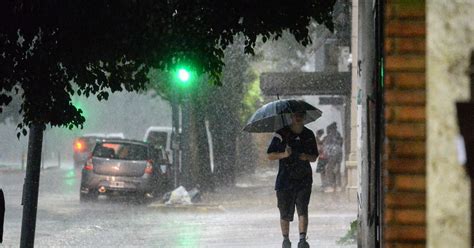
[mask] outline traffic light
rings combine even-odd
[[[181,82],[187,82],[189,80],[190,76],[189,72],[185,69],[180,69],[178,72],[178,76]]]
[[[189,69],[182,67],[178,69],[177,69],[175,73],[176,80],[178,85],[182,87],[187,87],[191,84],[192,78],[192,73]]]

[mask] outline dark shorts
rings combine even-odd
[[[295,205],[297,210],[298,216],[308,216],[308,205],[310,201],[311,191],[311,184],[298,190],[281,190],[276,192],[278,202],[278,206],[280,213],[280,217],[282,220],[293,221],[294,214],[295,210]]]

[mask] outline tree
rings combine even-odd
[[[225,51],[224,61],[226,65],[223,70],[222,77],[223,86],[219,87],[212,87],[209,94],[206,115],[209,122],[213,140],[214,148],[215,180],[218,185],[234,185],[236,175],[239,170],[245,169],[236,167],[238,163],[237,144],[237,140],[244,124],[240,118],[240,112],[244,99],[245,93],[244,88],[255,78],[250,69],[249,60],[250,58],[243,53],[244,47],[244,42],[243,37],[238,37],[233,45],[229,46]]]
[[[250,56],[244,54],[244,40],[242,36],[236,36],[233,44],[227,47],[224,52],[224,60],[225,66],[222,71],[221,86],[208,84],[208,77],[196,78],[184,88],[169,82],[172,75],[156,70],[150,73],[151,88],[162,97],[172,102],[172,87],[179,91],[177,95],[183,112],[183,126],[182,137],[183,158],[181,183],[186,186],[193,187],[200,184],[201,188],[211,190],[217,185],[232,185],[235,181],[237,161],[237,139],[244,123],[253,112],[245,113],[246,118],[241,118],[242,104],[247,104],[244,99],[247,90],[243,89],[256,77],[250,70],[249,64]],[[208,123],[212,138],[214,161],[214,173],[211,172],[210,165],[208,138],[206,134],[206,122]],[[250,101],[254,104],[256,99],[252,98]],[[167,84],[159,83],[161,81],[167,81]],[[239,166],[239,170],[245,169]]]
[[[114,92],[124,90],[133,91],[145,89],[147,81],[146,75],[152,66],[166,71],[181,63],[192,64],[198,74],[208,73],[211,82],[219,84],[224,55],[223,51],[233,40],[235,34],[242,33],[246,39],[245,52],[252,53],[258,34],[266,39],[280,36],[283,30],[288,29],[304,46],[310,41],[307,28],[311,18],[332,28],[331,12],[335,1],[315,0],[305,0],[296,4],[292,1],[221,1],[201,0],[197,1],[115,0],[68,0],[22,0],[14,1],[0,1],[0,109],[9,104],[13,98],[8,94],[21,92],[21,110],[22,119],[18,126],[25,136],[28,128],[30,133],[25,191],[21,247],[33,246],[34,238],[42,136],[45,126],[81,127],[85,120],[80,110],[71,103],[71,95],[96,95],[98,99],[107,99],[109,91]]]

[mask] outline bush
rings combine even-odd
[[[341,237],[337,242],[336,240],[336,244],[341,245],[357,244],[357,238],[358,224],[358,220],[353,220],[350,225],[350,229],[348,231],[345,236]]]

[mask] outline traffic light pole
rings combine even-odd
[[[179,183],[178,180],[179,162],[180,144],[180,140],[181,134],[180,136],[179,117],[179,107],[177,90],[173,88],[173,93],[171,102],[172,114],[172,135],[171,140],[172,142],[173,160],[174,188],[177,188]]]
[[[179,178],[178,178],[180,170],[181,146],[181,136],[180,113],[180,98],[182,93],[179,89],[185,90],[186,87],[189,87],[189,85],[192,81],[192,74],[189,70],[184,67],[176,69],[174,76],[172,80],[174,81],[172,88],[171,106],[172,108],[172,143],[173,157],[174,179],[174,183],[175,189],[179,184]]]

